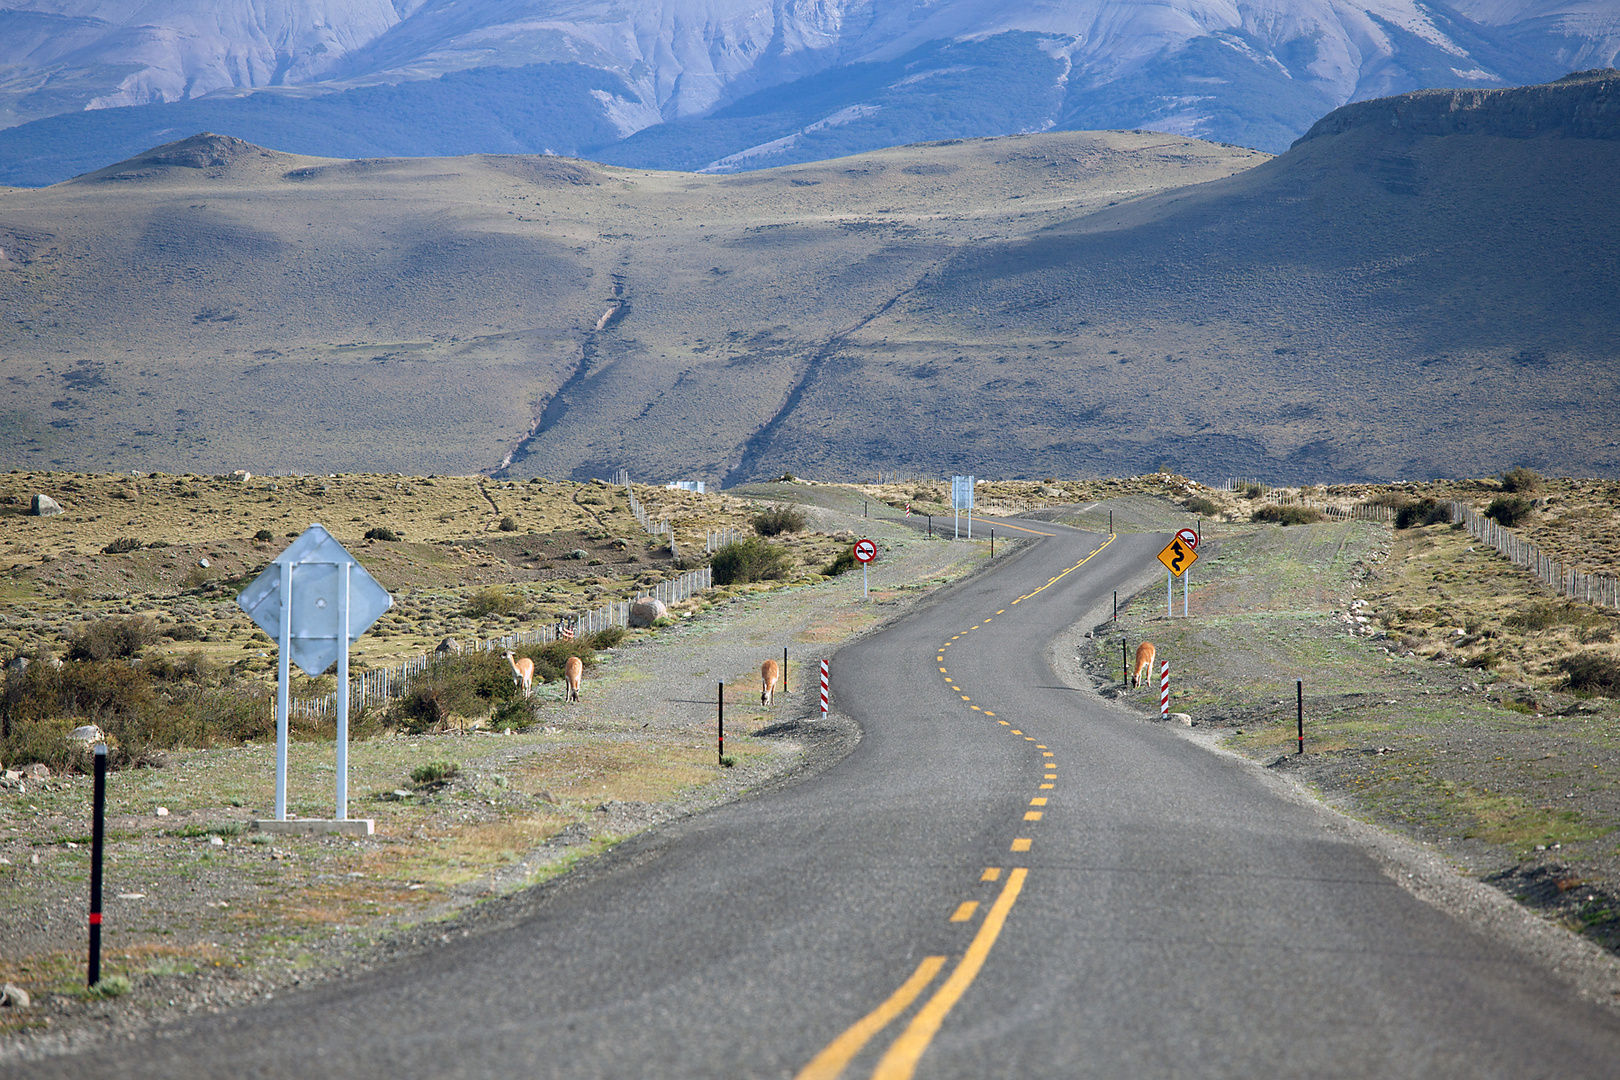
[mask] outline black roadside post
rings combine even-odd
[[[1304,747],[1303,728],[1303,699],[1302,680],[1296,680],[1298,733],[1298,754],[1303,754]]]
[[[1117,589],[1113,593],[1113,610],[1112,621],[1117,623],[1117,612],[1118,608],[1117,599]]]
[[[720,681],[718,685],[717,704],[718,711],[717,716],[717,737],[718,741],[717,758],[717,763],[724,765],[724,682]]]
[[[994,549],[995,539],[993,527],[990,531],[990,558],[994,559]]]
[[[931,522],[932,514],[927,515],[928,519],[928,535],[931,539],[932,533]]]
[[[1109,510],[1109,518],[1110,536],[1114,535],[1113,509]]]
[[[783,659],[781,671],[782,692],[788,693],[788,648],[784,646],[783,653]]]
[[[87,986],[94,987],[100,980],[102,904],[102,889],[107,751],[105,743],[97,743],[94,750],[93,818],[91,863],[88,972]]]
[[[1128,642],[1123,636],[1121,640],[1122,660],[1122,684],[1129,682]]]

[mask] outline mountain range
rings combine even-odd
[[[635,169],[548,156],[334,159],[290,155],[217,134],[188,137],[50,188],[0,190],[0,467],[181,472],[383,471],[605,477],[624,466],[639,480],[699,479],[728,484],[792,473],[845,480],[879,470],[1033,477],[1174,470],[1196,478],[1295,482],[1487,475],[1517,464],[1560,475],[1620,475],[1620,370],[1620,72],[1605,69],[1522,89],[1426,91],[1345,105],[1322,119],[1282,156],[1156,132],[1055,132],[915,144],[811,163],[717,175]]]
[[[11,0],[0,22],[0,182],[36,186],[86,172],[199,130],[217,131],[288,152],[328,156],[428,156],[473,153],[558,153],[643,168],[734,171],[833,157],[917,141],[1055,130],[1144,129],[1280,151],[1340,104],[1429,87],[1500,87],[1545,81],[1573,69],[1609,66],[1620,51],[1620,10],[1608,0],[1244,0],[1233,3],[1121,0],[612,0],[157,0],[137,5],[99,0]]]

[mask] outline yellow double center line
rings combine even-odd
[[[1006,883],[959,963],[944,983],[920,1009],[884,1055],[872,1075],[872,1080],[910,1080],[920,1059],[948,1014],[979,974],[1027,878],[1028,868],[1012,868]],[[910,977],[889,999],[840,1035],[799,1072],[794,1080],[835,1080],[865,1045],[914,1001],[933,980],[944,965],[946,957],[926,957]]]

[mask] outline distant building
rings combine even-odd
[[[705,482],[701,481],[675,481],[665,485],[666,489],[676,489],[693,492],[701,494],[705,493]]]

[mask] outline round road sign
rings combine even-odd
[[[877,549],[874,543],[868,539],[861,539],[855,543],[852,550],[854,558],[864,564],[871,562],[877,556]]]
[[[1177,536],[1187,545],[1191,548],[1196,550],[1199,543],[1199,535],[1195,530],[1188,528],[1184,528],[1178,531]]]

